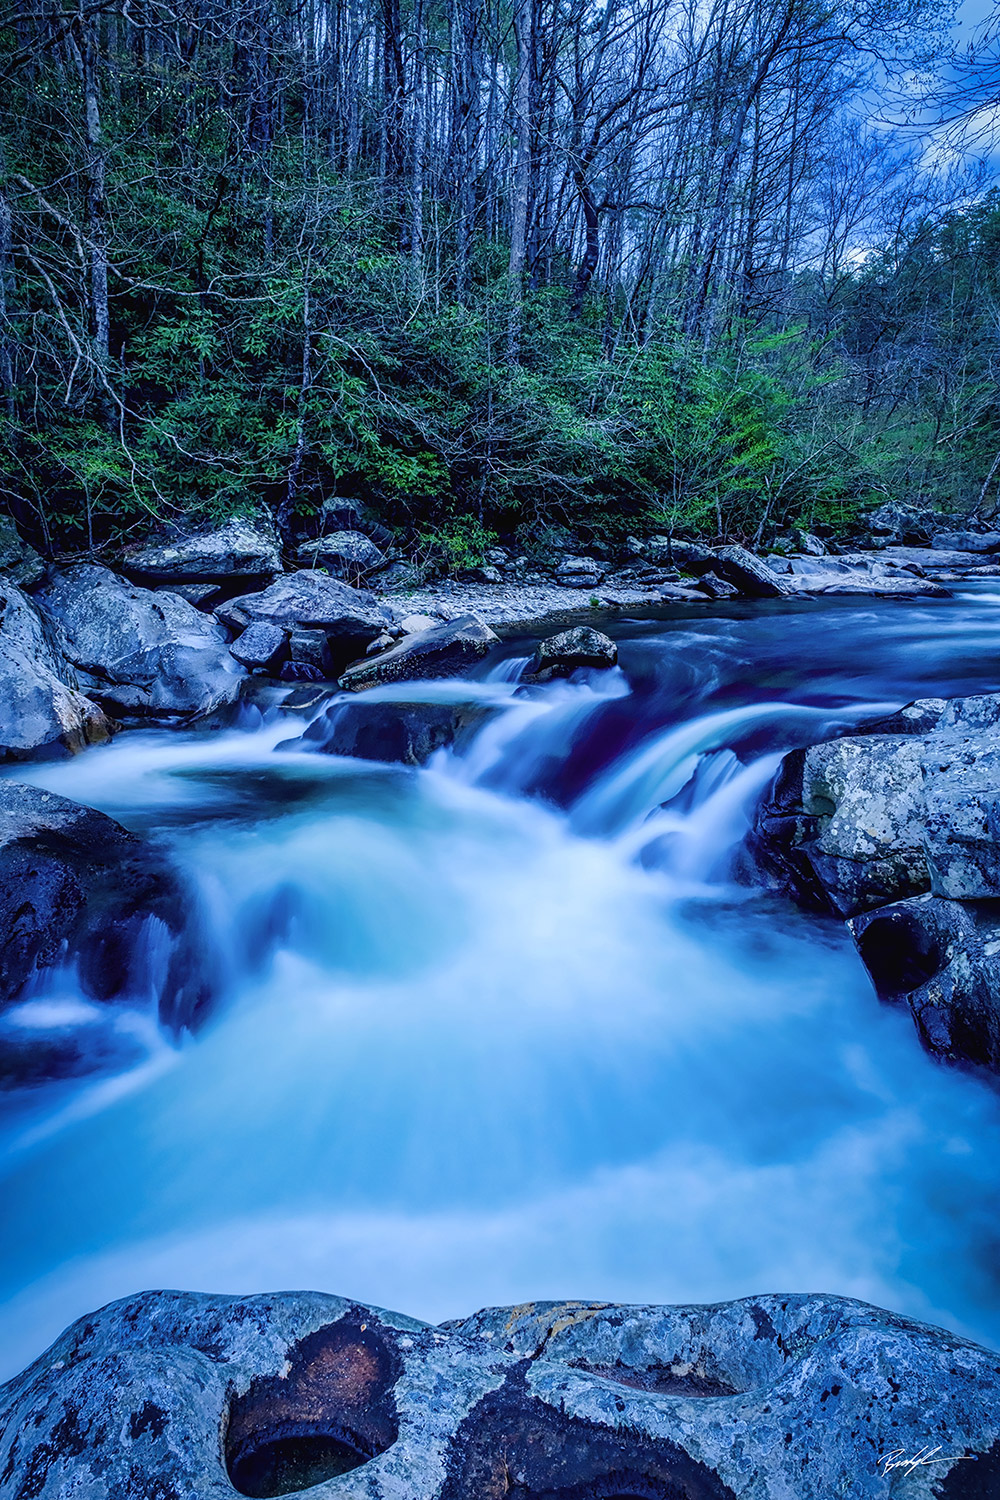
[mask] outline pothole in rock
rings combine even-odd
[[[399,1435],[393,1390],[401,1368],[398,1355],[382,1327],[351,1315],[310,1335],[291,1348],[286,1366],[279,1375],[260,1378],[230,1404],[225,1443],[226,1466],[233,1486],[243,1495],[258,1500],[294,1493],[347,1473],[387,1450]]]

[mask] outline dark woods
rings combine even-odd
[[[1000,201],[930,157],[927,141],[890,130],[872,116],[898,82],[930,75],[951,15],[929,0],[455,0],[19,0],[3,22],[4,132],[0,162],[0,395],[5,433],[0,482],[14,518],[50,547],[102,546],[137,525],[267,508],[294,529],[334,495],[358,501],[385,525],[459,566],[478,559],[498,532],[530,544],[554,524],[612,537],[647,522],[754,540],[780,524],[848,523],[860,507],[889,497],[988,512],[998,483],[997,296]]]

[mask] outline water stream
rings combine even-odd
[[[423,772],[287,748],[309,719],[274,710],[222,733],[135,732],[73,761],[15,768],[17,777],[93,805],[164,843],[190,879],[224,986],[214,1016],[194,1037],[165,1034],[148,1007],[99,1007],[80,997],[70,965],[6,1018],[5,1026],[64,1035],[105,1059],[98,1073],[7,1093],[0,1116],[0,1379],[37,1354],[69,1320],[114,1297],[160,1285],[229,1292],[315,1286],[436,1320],[494,1303],[563,1296],[609,1300],[710,1301],[765,1290],[820,1290],[856,1295],[1000,1345],[1000,1094],[925,1057],[907,1016],[879,1005],[843,929],[740,882],[739,850],[753,807],[785,750],[922,695],[1000,690],[1000,595],[983,586],[949,602],[740,605],[616,623],[620,667],[527,691],[518,683],[530,643],[511,642],[483,665],[477,684],[422,684],[425,696],[478,695],[498,711],[460,756],[441,751]]]

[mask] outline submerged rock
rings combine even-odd
[[[30,993],[38,974],[71,963],[82,995],[100,1002],[157,999],[162,1021],[177,1029],[195,1024],[209,1002],[210,983],[188,896],[168,862],[155,849],[100,812],[39,789],[11,781],[0,781],[0,1010]],[[22,1079],[50,1066],[43,1040],[22,1035],[18,1047],[9,1031],[0,1040],[0,1077]],[[87,1069],[86,1052],[72,1072]]]
[[[263,580],[281,572],[280,544],[274,526],[260,519],[234,518],[221,527],[156,545],[128,548],[123,556],[123,571],[142,581],[152,580],[191,583],[237,580]]]
[[[0,759],[18,759],[72,753],[110,738],[113,726],[99,707],[77,690],[75,673],[54,647],[55,634],[33,603],[12,581],[3,578],[0,582]]]
[[[847,1298],[769,1294],[716,1305],[662,1307],[550,1302],[490,1310],[438,1327],[315,1292],[234,1297],[152,1291],[117,1303],[73,1325],[38,1361],[0,1391],[0,1452],[6,1494],[51,1500],[73,1493],[108,1500],[268,1497],[322,1485],[318,1494],[370,1500],[824,1500],[839,1494],[874,1500],[900,1488],[887,1465],[935,1449],[933,1476],[940,1500],[990,1496],[1000,1484],[1000,1356],[960,1338]]]
[[[456,619],[403,638],[398,644],[382,654],[352,665],[340,678],[340,687],[352,691],[357,691],[378,685],[403,681],[456,676],[467,670],[499,643],[499,637],[475,615],[463,615]]]
[[[360,698],[354,701],[334,703],[308,727],[301,737],[283,748],[312,749],[329,754],[416,766],[425,764],[436,750],[461,744],[470,739],[497,710],[492,706],[475,700],[464,702],[390,701]]]
[[[590,627],[579,626],[544,639],[538,645],[529,668],[531,674],[540,677],[567,676],[579,667],[608,668],[616,665],[618,654],[617,645],[610,637]]]
[[[972,1063],[1000,1074],[1000,904],[993,902],[965,903],[928,895],[897,902],[852,919],[848,924],[879,997],[889,1003],[908,1003],[924,1046],[932,1053],[948,1061]]]
[[[192,718],[208,714],[237,699],[245,672],[229,653],[227,636],[219,624],[174,593],[137,587],[98,565],[80,564],[56,576],[39,597],[44,609],[60,626],[66,656],[84,676],[85,685],[97,700],[117,713],[154,718]]]

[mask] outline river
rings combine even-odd
[[[221,1292],[317,1287],[436,1321],[491,1304],[550,1298],[699,1303],[772,1290],[852,1294],[1000,1346],[1000,1096],[979,1080],[929,1060],[906,1014],[879,1005],[841,924],[805,914],[745,881],[740,850],[749,815],[784,750],[921,695],[1000,690],[1000,589],[980,584],[947,601],[791,603],[664,609],[659,618],[616,619],[620,667],[526,692],[517,681],[531,643],[511,640],[483,664],[472,691],[499,710],[462,755],[443,752],[422,772],[288,749],[308,718],[249,710],[240,726],[220,732],[131,732],[74,760],[13,768],[9,774],[97,807],[166,845],[190,880],[209,934],[205,958],[225,979],[215,1012],[194,1037],[165,1034],[148,1006],[97,1007],[76,992],[70,965],[3,1023],[58,1035],[103,1061],[96,1074],[7,1093],[1,1114],[0,1379],[16,1372],[72,1319],[117,1296],[163,1285]],[[468,695],[468,684],[422,684],[427,696]]]

